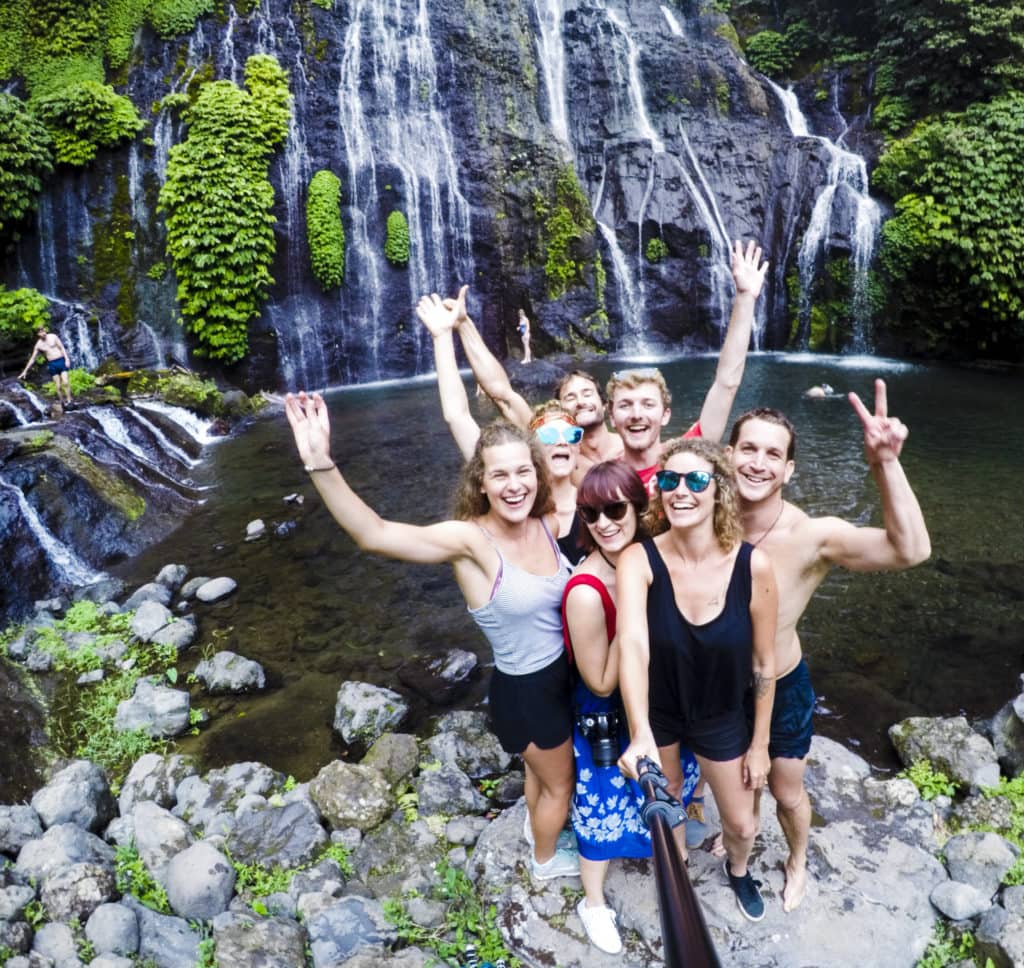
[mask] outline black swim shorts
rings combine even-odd
[[[805,659],[801,660],[794,669],[776,682],[769,745],[769,758],[784,758],[803,759],[808,754],[813,734],[813,712],[816,699],[810,680],[809,672]],[[753,701],[749,692],[746,702],[748,721],[753,722]]]
[[[554,749],[571,737],[573,732],[573,720],[568,659],[564,650],[555,661],[536,672],[523,675],[510,675],[495,669],[492,676],[489,699],[492,728],[506,753],[521,754],[532,742],[541,749]]]
[[[61,357],[47,362],[47,367],[50,375],[55,376],[67,370],[68,368],[63,358]]]

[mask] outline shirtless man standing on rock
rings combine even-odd
[[[860,572],[905,570],[926,560],[931,554],[930,540],[921,509],[898,458],[909,431],[898,418],[888,416],[885,382],[875,380],[875,413],[870,413],[855,392],[848,397],[863,426],[865,457],[880,494],[885,528],[859,527],[837,517],[813,518],[783,498],[782,489],[794,473],[795,431],[789,420],[777,410],[766,408],[751,410],[736,419],[729,441],[736,474],[745,540],[767,553],[772,562],[778,587],[779,609],[775,649],[777,677],[769,747],[771,767],[767,784],[777,804],[777,816],[789,847],[783,901],[783,911],[793,911],[805,895],[808,836],[812,811],[803,780],[812,732],[812,715],[815,699],[796,627],[814,593],[834,565]]]
[[[58,405],[66,397],[66,406],[71,407],[72,399],[68,375],[70,368],[70,359],[62,342],[57,334],[48,332],[45,326],[40,326],[36,332],[37,339],[30,358],[18,379],[23,381],[39,353],[43,353],[47,362],[48,370],[53,379]]]

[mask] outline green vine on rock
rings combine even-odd
[[[339,178],[330,170],[320,170],[313,175],[309,186],[306,206],[307,238],[313,272],[324,291],[341,286],[344,274],[344,249],[345,237],[340,212],[341,184]]]
[[[167,247],[178,281],[177,299],[187,327],[199,342],[198,353],[233,364],[247,353],[247,324],[257,317],[272,280],[270,270],[275,251],[273,204],[274,192],[268,178],[269,156],[286,139],[291,108],[286,73],[270,55],[254,55],[246,61],[244,90],[227,80],[204,83],[195,102],[182,116],[188,127],[187,139],[171,149],[165,183],[161,190],[158,209],[167,217]]]
[[[115,92],[111,86],[87,79],[36,99],[32,103],[32,109],[50,130],[54,141],[56,160],[60,163],[82,166],[92,161],[100,147],[108,147],[135,136],[144,125],[131,101]]]
[[[398,210],[393,210],[388,217],[386,227],[386,237],[384,251],[386,257],[394,266],[407,266],[410,254],[410,240],[408,224],[405,214]]]
[[[581,242],[593,233],[595,224],[589,208],[589,203],[580,186],[572,166],[566,166],[558,173],[554,188],[554,205],[550,206],[538,192],[534,197],[534,211],[538,218],[543,219],[543,239],[545,251],[545,275],[549,299],[556,299],[563,295],[570,286],[581,282],[586,258],[578,249]]]

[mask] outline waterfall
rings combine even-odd
[[[42,399],[24,384],[19,384],[19,388],[24,395],[37,411],[37,416],[47,420],[49,413],[49,407]]]
[[[795,93],[768,80],[769,85],[781,100],[789,128],[794,137],[811,137],[823,146],[829,159],[827,178],[815,201],[798,255],[798,269],[800,282],[799,331],[805,340],[810,328],[813,288],[830,236],[838,229],[845,226],[850,240],[850,259],[853,282],[851,306],[854,328],[849,349],[856,353],[870,352],[870,307],[867,294],[868,276],[881,220],[881,210],[869,193],[869,180],[864,159],[841,146],[847,127],[835,142],[823,136],[811,134]],[[838,115],[838,77],[832,89]],[[848,205],[843,199],[851,199],[853,211],[851,220]]]
[[[12,492],[16,497],[21,514],[29,529],[35,537],[62,581],[76,587],[92,584],[106,577],[104,573],[95,571],[70,548],[62,542],[46,528],[36,511],[25,497],[20,488],[9,483],[0,475],[0,487]]]
[[[163,431],[135,408],[130,408],[126,412],[139,424],[149,431],[161,446],[163,450],[185,465],[191,468],[200,463],[171,441]],[[188,434],[198,441],[199,438],[193,436],[190,429]],[[197,426],[196,431],[205,433],[205,428],[201,432]]]
[[[461,193],[448,120],[439,108],[438,83],[426,0],[418,0],[413,16],[393,0],[356,0],[350,7],[351,20],[344,39],[338,99],[339,124],[344,141],[347,181],[344,200],[348,217],[347,272],[360,281],[359,304],[345,315],[346,343],[368,347],[373,376],[382,376],[383,278],[388,270],[382,251],[383,225],[374,215],[386,207],[401,208],[408,220],[410,240],[408,275],[409,297],[473,276],[469,204]],[[415,327],[416,369],[423,369],[429,356],[421,328]],[[382,175],[399,183],[383,188],[396,194],[392,205],[378,182]]]
[[[219,442],[225,438],[210,433],[214,421],[200,417],[189,410],[154,400],[148,401],[135,401],[135,408],[140,409],[147,409],[161,414],[180,426],[196,442],[203,445]]]
[[[683,37],[684,33],[674,13],[666,5],[661,5],[660,9],[667,23],[672,35],[678,37]]]
[[[25,426],[31,423],[30,419],[11,401],[0,399],[0,403],[10,410],[14,415],[19,426]]]
[[[539,26],[539,36],[537,40],[538,57],[548,98],[549,123],[556,138],[572,152],[572,144],[569,132],[565,90],[565,53],[562,35],[562,25],[564,13],[564,0],[535,0],[534,6]]]

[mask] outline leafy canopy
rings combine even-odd
[[[0,234],[8,230],[35,210],[43,178],[52,171],[52,140],[45,126],[38,121],[19,98],[0,92]]]

